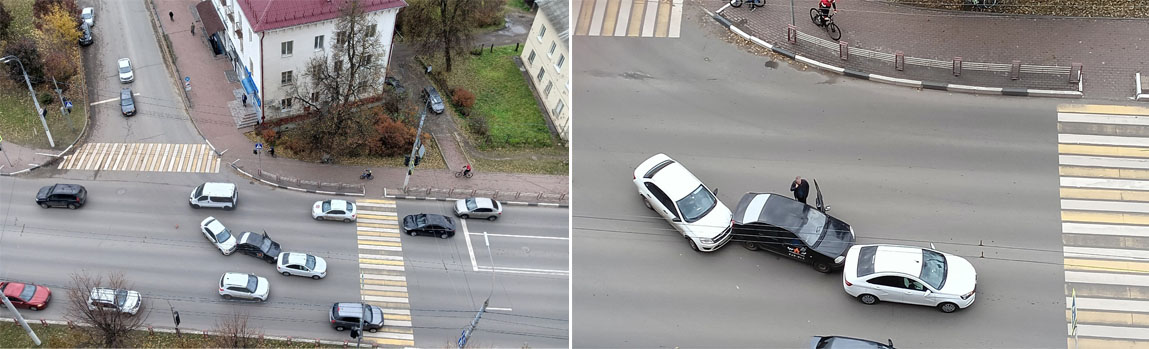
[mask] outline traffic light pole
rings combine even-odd
[[[29,326],[25,320],[22,316],[11,303],[6,296],[0,294],[0,299],[8,309],[10,311],[14,314],[16,318],[19,323],[24,329],[32,339],[36,346],[40,346],[41,342],[39,338]]]
[[[420,120],[419,125],[417,130],[414,144],[409,158],[413,161],[409,161],[408,168],[404,181],[403,189],[406,190],[408,186],[410,177],[413,171],[416,154],[420,144],[421,129],[425,120],[426,112],[425,106],[420,112]]]
[[[56,80],[53,75],[52,79],[55,89],[55,90],[61,103],[60,111],[72,131],[76,131],[73,124],[68,116],[71,111],[71,103],[67,99],[62,96],[62,90],[60,89]]]

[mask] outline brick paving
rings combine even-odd
[[[839,0],[835,22],[842,28],[842,39],[853,48],[862,48],[891,54],[902,50],[906,56],[947,61],[959,56],[966,62],[975,62],[1008,64],[1015,60],[1031,65],[1069,66],[1073,63],[1083,63],[1084,94],[1087,98],[1127,100],[1135,90],[1134,74],[1149,66],[1148,19],[1112,19],[1009,15],[962,11],[926,9],[877,1]],[[955,78],[950,70],[907,65],[905,71],[895,70],[893,64],[853,55],[847,60],[840,60],[837,51],[802,42],[791,44],[786,41],[786,30],[791,21],[791,2],[782,0],[767,0],[767,6],[750,11],[748,6],[726,9],[721,13],[737,26],[770,43],[829,64],[899,78],[946,83],[995,87],[1020,87],[1063,90],[1076,89],[1065,76],[1037,76],[1023,73],[1020,80],[1012,80],[1004,73],[973,72],[967,69]],[[818,3],[808,0],[794,2],[794,21],[798,30],[820,38],[827,38],[827,34],[811,22],[808,11]],[[697,3],[714,12],[727,4],[723,1],[707,0]]]

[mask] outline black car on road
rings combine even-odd
[[[751,250],[761,249],[812,265],[817,271],[825,273],[844,267],[845,254],[855,242],[855,236],[851,227],[844,222],[826,214],[816,208],[779,194],[750,192],[744,195],[735,210],[733,228],[734,240],[743,242],[744,246]]]
[[[363,303],[340,302],[333,304],[329,317],[333,328],[338,331],[342,331],[359,327],[361,320],[363,325],[363,330],[374,333],[381,329],[384,323],[384,316],[380,307]]]
[[[401,227],[402,231],[411,236],[422,235],[426,235],[437,236],[445,239],[455,235],[455,224],[451,218],[443,215],[433,214],[414,214],[405,216]]]
[[[265,231],[262,235],[251,232],[244,232],[238,241],[237,250],[243,254],[259,258],[269,263],[275,263],[280,255],[281,249],[280,244],[270,239]]]
[[[810,349],[895,349],[893,345],[892,339],[888,339],[887,343],[882,343],[868,340],[849,337],[837,336],[815,336],[811,338]]]
[[[125,116],[130,116],[135,115],[137,111],[132,91],[130,88],[122,88],[120,97],[122,113]]]
[[[56,185],[41,187],[36,198],[36,203],[43,208],[58,207],[67,207],[71,209],[77,209],[85,204],[87,191],[83,186],[74,184],[54,184]]]

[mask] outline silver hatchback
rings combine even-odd
[[[455,215],[463,219],[474,218],[482,218],[494,221],[498,219],[502,212],[502,205],[493,199],[480,197],[473,197],[459,200],[455,203],[454,211]]]

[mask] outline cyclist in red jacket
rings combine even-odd
[[[825,24],[828,18],[830,9],[833,8],[835,15],[837,11],[836,6],[836,0],[820,0],[819,7],[820,12],[822,13],[822,17],[820,21],[819,26],[821,26]]]

